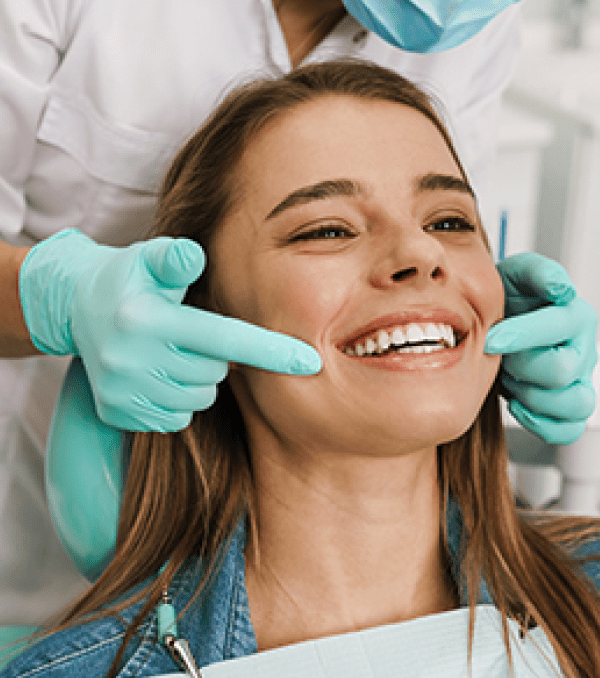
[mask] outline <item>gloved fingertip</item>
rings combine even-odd
[[[164,434],[175,433],[184,429],[189,425],[192,417],[192,413],[170,413],[171,416],[164,417],[165,413],[161,411],[160,415],[153,418],[147,416],[144,421],[137,426],[136,430],[143,432]]]
[[[191,240],[183,238],[172,239],[174,238],[161,237],[144,244],[143,256],[148,269],[159,282],[168,287],[186,287],[199,277],[204,267],[205,261],[205,256],[201,246]]]
[[[510,413],[522,426],[545,441],[550,444],[569,445],[577,441],[583,433],[586,427],[586,421],[561,421],[555,420],[541,416],[536,416],[528,410],[517,400],[510,400],[508,408]]]
[[[543,426],[543,418],[535,414],[524,406],[518,399],[513,398],[508,401],[508,410],[513,417],[525,428],[531,432],[541,437],[544,437],[542,430]]]
[[[322,360],[318,352],[313,348],[307,344],[299,343],[292,356],[289,362],[289,366],[286,372],[292,375],[303,376],[308,376],[316,374],[322,369]]]
[[[183,430],[187,428],[190,424],[193,418],[193,412],[180,413],[179,418],[171,423],[170,428],[170,432],[178,432]]]
[[[583,382],[580,397],[580,403],[579,410],[581,414],[586,420],[593,415],[596,409],[597,399],[596,391],[592,384],[590,384]]]
[[[558,305],[566,305],[572,301],[577,295],[575,288],[571,283],[558,282],[556,283],[549,283],[546,288],[549,297],[552,302]]]
[[[498,323],[488,331],[484,347],[484,352],[487,354],[499,354],[509,351],[515,338],[515,333],[512,331],[508,331]]]
[[[519,424],[532,433],[541,437],[544,437],[540,429],[540,423],[537,418],[516,399],[512,399],[508,401],[508,410],[510,413]]]
[[[487,337],[484,347],[484,353],[489,355],[502,354],[502,348],[500,344],[496,341],[495,337]]]
[[[587,425],[585,421],[580,422],[570,422],[569,424],[565,424],[564,431],[563,430],[556,440],[547,442],[554,442],[555,444],[570,445],[579,440],[585,431]]]
[[[205,256],[201,247],[193,241],[183,238],[179,238],[171,242],[165,253],[163,269],[161,277],[161,281],[167,285],[175,287],[183,287],[189,285],[201,275],[205,265]]]
[[[559,305],[563,305],[568,303],[576,297],[576,289],[567,272],[562,265],[553,260],[540,257],[536,267],[537,275],[535,276],[539,282],[540,291],[547,299],[547,300]]]
[[[525,415],[530,413],[522,406],[518,400],[512,398],[507,402],[509,413],[519,421],[521,416]]]
[[[178,238],[173,243],[169,249],[167,257],[170,265],[174,268],[178,268],[183,271],[189,271],[198,275],[203,271],[205,263],[205,256],[202,248],[198,243],[186,238]]]

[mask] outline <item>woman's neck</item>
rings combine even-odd
[[[456,605],[454,586],[445,568],[440,539],[440,514],[436,455],[434,449],[402,458],[346,459],[332,470],[315,463],[290,465],[276,455],[261,454],[254,465],[257,494],[258,558],[249,542],[246,555],[247,585],[253,624],[261,650],[304,640],[401,621],[451,608]]]
[[[321,42],[340,20],[346,12],[341,0],[274,0],[273,4],[285,39],[292,66],[297,67],[315,47]]]

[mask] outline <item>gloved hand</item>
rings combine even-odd
[[[205,259],[201,247],[188,239],[159,238],[122,248],[100,246],[77,230],[66,230],[34,246],[21,266],[19,281],[21,302],[25,320],[33,342],[40,351],[53,354],[72,354],[81,356],[88,375],[99,417],[105,422],[120,429],[144,431],[173,431],[186,427],[195,411],[210,407],[216,396],[216,384],[225,378],[229,362],[246,363],[260,368],[291,374],[313,374],[321,370],[320,356],[312,347],[296,339],[233,319],[180,304],[186,289],[203,271]]]
[[[557,263],[538,254],[526,253],[512,256],[497,264],[505,289],[505,320],[492,327],[488,333],[485,350],[491,354],[503,353],[501,380],[509,398],[509,411],[525,427],[550,443],[569,444],[578,439],[584,431],[586,420],[594,411],[595,395],[591,379],[597,356],[596,345],[597,315],[590,305],[576,296],[576,291],[565,270]]]

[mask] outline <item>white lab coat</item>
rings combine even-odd
[[[66,227],[75,227],[100,242],[122,246],[144,237],[150,225],[159,182],[177,148],[199,126],[228,88],[252,77],[285,73],[292,67],[271,0],[4,0],[0,3],[0,236],[10,241],[36,242]],[[53,402],[66,361],[50,357],[0,363],[0,624],[35,623],[64,604],[83,585],[53,536],[44,507],[42,486],[43,446]],[[391,47],[347,15],[305,61],[314,62],[347,55],[367,59],[398,71],[428,90],[438,101],[479,198],[485,198],[485,175],[493,160],[495,124],[501,94],[510,79],[518,51],[518,7],[512,5],[465,45],[437,55],[413,55]]]

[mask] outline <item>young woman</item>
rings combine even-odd
[[[566,676],[600,676],[600,522],[591,520],[517,514],[510,490],[496,384],[500,358],[483,354],[486,332],[503,316],[503,290],[486,243],[472,190],[448,136],[428,99],[404,78],[379,67],[350,61],[303,67],[278,80],[254,83],[229,95],[179,153],[164,182],[155,234],[194,239],[207,251],[207,273],[189,288],[185,302],[296,337],[317,348],[324,364],[319,374],[305,377],[274,374],[241,364],[233,364],[214,404],[179,434],[138,433],[133,436],[115,558],[102,576],[45,637],[10,665],[2,676],[155,675],[175,669],[157,622],[157,608],[166,597],[179,616],[179,628],[199,666],[296,642],[438,614],[484,601],[493,602],[501,614],[508,652],[508,619],[516,620],[523,634],[538,626],[550,642]],[[143,309],[130,308],[131,322]]]
[[[264,74],[276,77],[302,64],[352,56],[379,63],[408,77],[443,100],[457,147],[482,205],[494,157],[497,112],[518,56],[521,3],[508,0],[460,0],[435,0],[429,10],[445,24],[433,29],[409,0],[181,0],[154,0],[149,11],[147,0],[2,0],[0,31],[0,130],[0,357],[30,356],[28,360],[0,360],[0,459],[4,487],[0,509],[0,645],[5,625],[33,625],[61,608],[87,585],[58,543],[43,501],[43,475],[35,471],[45,463],[45,444],[54,402],[68,362],[37,353],[80,356],[92,389],[99,430],[106,423],[121,431],[175,431],[186,427],[195,411],[210,406],[228,362],[239,361],[237,346],[245,345],[245,363],[287,373],[315,373],[319,357],[305,345],[303,362],[296,342],[239,323],[231,351],[216,356],[208,351],[224,331],[220,317],[186,313],[172,287],[184,288],[201,274],[204,259],[198,247],[185,268],[166,243],[143,242],[151,226],[160,182],[176,151],[212,111],[222,92],[241,80]],[[578,298],[564,270],[550,262],[517,257],[499,263],[500,273],[518,287],[507,301],[507,322],[490,334],[487,351],[507,354],[502,367],[509,407],[521,424],[549,442],[568,444],[579,438],[595,406],[589,379],[595,359],[597,320],[591,308]],[[139,323],[125,326],[117,320],[132,293],[153,297]],[[171,347],[193,323],[197,339],[184,366],[187,388],[181,388],[181,361],[173,358]],[[448,37],[465,41],[443,52],[417,54],[396,47],[407,30],[419,49],[450,46]],[[546,304],[547,325],[535,312]],[[167,313],[171,318],[167,332],[161,322]],[[85,541],[85,529],[75,539]]]

